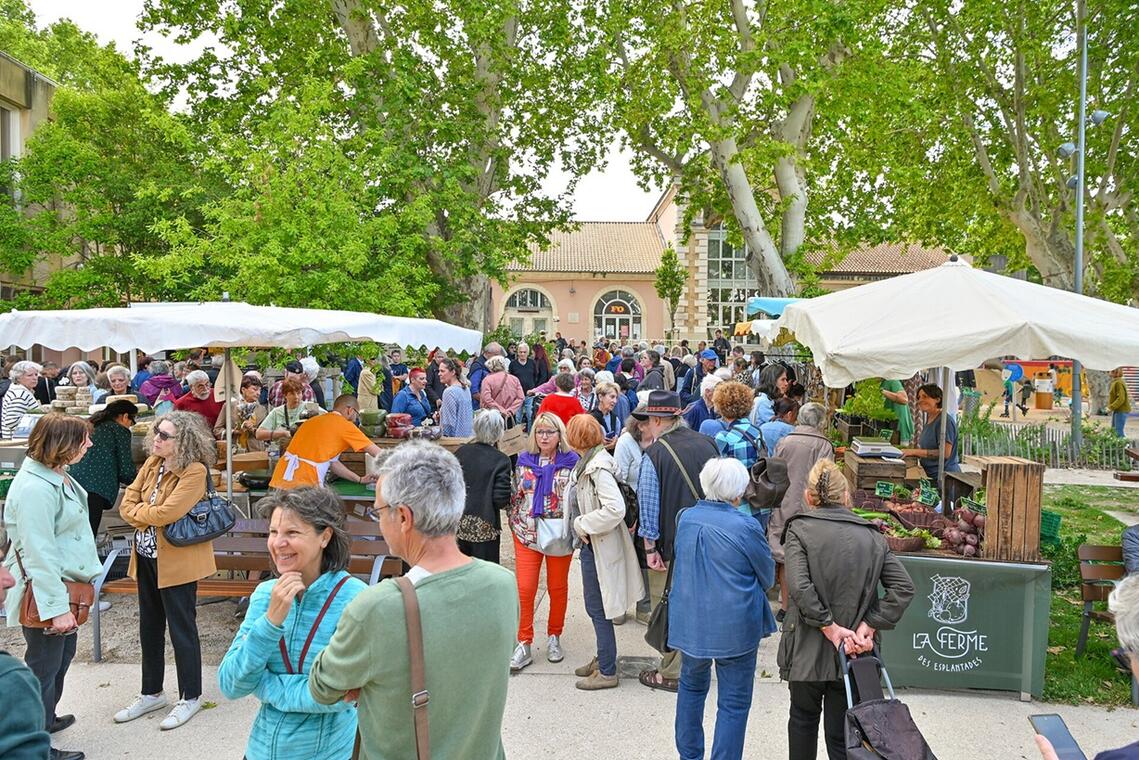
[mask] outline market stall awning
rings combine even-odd
[[[777,322],[810,349],[828,387],[840,387],[870,377],[901,378],[935,365],[957,370],[973,368],[990,358],[1010,355],[1025,359],[1061,356],[1079,360],[1089,369],[1106,370],[1139,362],[1139,313],[1137,309],[979,270],[964,262],[954,260],[925,271],[876,282],[791,304]]]
[[[748,299],[746,309],[747,316],[751,316],[762,313],[774,318],[781,316],[787,306],[803,299],[795,298],[753,297]]]
[[[41,311],[14,311],[0,316],[0,344],[27,347],[38,344],[58,351],[73,347],[87,351],[106,346],[123,353],[138,349],[150,354],[165,349],[197,347],[234,348],[238,347],[295,348],[329,343],[366,341],[404,346],[424,346],[476,353],[481,349],[482,333],[433,319],[406,318],[359,312],[252,305],[240,302],[215,302],[140,304],[134,307]]]
[[[781,332],[776,320],[770,319],[763,319],[737,323],[734,333],[735,336],[755,335],[765,342],[771,343]]]

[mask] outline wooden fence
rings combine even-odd
[[[1126,439],[1100,437],[1090,440],[1085,439],[1083,446],[1078,450],[1071,440],[1070,432],[1051,428],[1044,425],[1014,425],[997,423],[997,431],[984,436],[962,435],[959,447],[961,456],[1018,456],[1056,468],[1077,468],[1115,470],[1131,470],[1131,461],[1125,450],[1134,444]]]

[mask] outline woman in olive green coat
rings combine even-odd
[[[895,627],[914,595],[913,583],[905,569],[891,551],[875,526],[850,512],[850,498],[845,478],[834,461],[820,460],[809,473],[805,492],[808,510],[790,517],[785,525],[782,538],[785,565],[784,576],[790,599],[777,658],[781,678],[788,681],[791,701],[788,728],[791,760],[816,758],[819,718],[825,707],[824,730],[831,759],[845,758],[844,730],[846,699],[840,676],[837,647],[844,646],[848,655],[872,649],[877,631]],[[879,585],[886,591],[879,599]]]

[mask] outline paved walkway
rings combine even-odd
[[[675,696],[648,690],[632,678],[624,678],[617,689],[591,693],[575,690],[572,670],[593,656],[593,629],[583,609],[579,569],[576,560],[571,571],[570,610],[563,638],[566,660],[556,665],[545,661],[544,636],[535,648],[535,664],[511,678],[503,734],[508,758],[675,758],[672,734]],[[114,725],[110,716],[133,698],[139,679],[138,665],[76,662],[70,672],[60,712],[76,712],[79,723],[56,737],[58,747],[83,749],[91,760],[138,758],[169,760],[240,757],[258,705],[251,697],[231,703],[217,695],[216,668],[205,668],[206,699],[218,702],[184,727],[168,733],[158,730],[161,711],[126,725]],[[1139,710],[1022,703],[1013,695],[976,692],[943,692],[904,690],[900,694],[940,760],[975,760],[979,758],[1037,758],[1027,715],[1051,711],[1061,714],[1089,757],[1105,749],[1121,746],[1139,738]],[[778,635],[762,642],[744,757],[765,759],[786,757],[787,688],[778,679],[775,663]],[[632,621],[617,628],[619,649],[627,672],[636,671],[637,659],[654,654],[643,641],[644,627]],[[704,718],[709,746],[714,722],[715,681]],[[543,599],[535,629],[543,632],[548,606]],[[175,688],[176,678],[172,663],[167,671],[167,689]]]

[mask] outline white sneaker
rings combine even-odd
[[[163,692],[156,695],[139,695],[131,705],[117,712],[114,716],[115,723],[125,723],[136,719],[146,714],[164,708],[169,704]]]
[[[559,637],[555,635],[551,635],[548,640],[547,649],[547,658],[549,662],[554,663],[560,662],[564,659],[564,655],[560,643]]]
[[[515,673],[532,664],[531,645],[519,641],[510,659],[510,672]]]
[[[105,600],[101,600],[98,602],[99,608],[99,612],[102,613],[107,611],[112,608],[112,602]]]
[[[200,697],[192,700],[179,700],[166,718],[161,721],[160,728],[163,730],[170,730],[179,727],[187,722],[202,709],[202,701]]]

